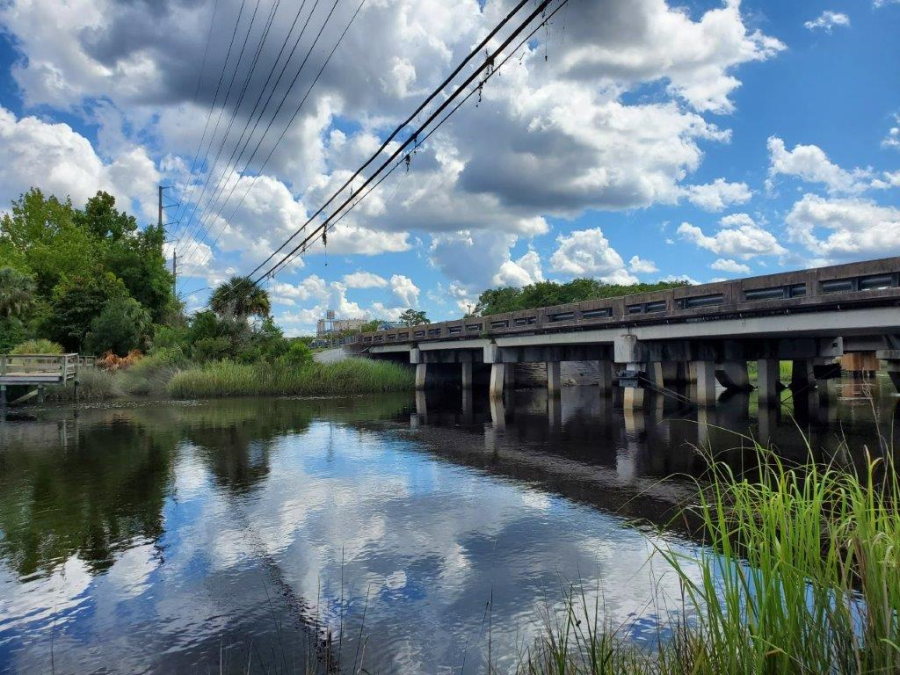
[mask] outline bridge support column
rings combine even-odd
[[[780,365],[778,359],[760,359],[758,362],[758,400],[760,406],[776,406],[780,404],[779,385]]]
[[[492,399],[502,398],[503,394],[506,377],[506,371],[507,365],[502,363],[493,363],[491,371],[489,389],[489,394]]]
[[[747,363],[744,361],[730,361],[720,364],[716,369],[716,378],[720,384],[730,391],[750,391],[752,388],[749,382]]]
[[[471,391],[473,380],[473,362],[463,362],[461,365],[461,386],[464,391]]]
[[[614,364],[612,362],[604,361],[599,361],[598,374],[598,382],[601,396],[608,396],[612,393]]]
[[[650,362],[647,367],[647,378],[654,387],[663,388],[674,383],[677,378],[677,364],[674,362]]]
[[[7,404],[7,385],[0,385],[0,408],[6,408]]]
[[[45,389],[43,385],[39,385],[37,389],[37,400],[38,404],[43,405],[45,393]]]
[[[505,386],[508,391],[514,391],[516,383],[516,378],[515,363],[509,363],[505,365]]]
[[[885,369],[898,392],[900,392],[900,350],[881,350],[876,353],[877,358],[885,364]]]
[[[561,363],[558,361],[546,362],[547,371],[548,395],[554,397],[560,395],[561,383]]]
[[[628,386],[623,388],[623,406],[626,411],[643,410],[645,402],[645,389],[635,386]]]
[[[415,380],[415,387],[416,391],[424,391],[426,387],[427,375],[427,364],[421,363],[416,365]]]
[[[814,361],[810,359],[794,359],[792,362],[792,374],[790,388],[795,391],[802,388],[814,388],[816,385],[816,379],[814,371]]]
[[[714,361],[696,361],[691,364],[695,366],[697,375],[696,396],[696,404],[703,407],[715,405],[717,396],[715,387],[716,383],[716,366]]]

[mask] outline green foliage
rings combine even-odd
[[[88,278],[76,278],[62,284],[55,289],[50,305],[50,312],[44,327],[47,335],[62,344],[68,351],[79,352],[85,345],[85,340],[93,322],[103,311],[112,299],[128,297],[122,282],[110,273]]]
[[[772,673],[857,675],[900,672],[900,546],[900,500],[900,478],[889,454],[869,462],[862,473],[832,465],[787,466],[776,453],[755,445],[762,466],[751,477],[736,475],[726,464],[712,461],[708,480],[698,486],[699,502],[685,512],[685,519],[698,518],[706,535],[705,546],[678,553],[661,541],[655,548],[665,567],[660,574],[676,574],[682,590],[677,609],[690,617],[645,651],[629,641],[625,632],[602,622],[599,604],[569,600],[560,620],[550,622],[518,671],[535,675],[573,675],[603,673],[626,675],[700,675]],[[648,606],[665,606],[666,598],[654,598]]]
[[[63,354],[63,347],[56,343],[46,339],[36,339],[26,341],[11,349],[9,353],[15,355],[30,355],[34,354],[51,355],[58,355]]]
[[[480,295],[474,311],[476,315],[484,316],[528,309],[558,305],[595,299],[609,298],[672,288],[687,285],[682,282],[660,282],[652,284],[641,283],[632,285],[607,284],[596,279],[582,278],[563,284],[550,281],[539,282],[520,288],[504,287],[486,290]]]
[[[10,319],[4,318],[0,318],[0,354],[6,354],[17,345],[27,339],[27,331],[25,325],[19,320],[14,318]]]
[[[36,287],[33,277],[23,273],[11,267],[1,267],[0,272],[0,318],[25,320],[34,308],[37,302]]]
[[[399,318],[400,323],[405,326],[412,326],[431,323],[424,311],[418,311],[410,308],[402,313]]]
[[[365,333],[370,332],[374,332],[378,330],[383,321],[379,319],[374,319],[363,324],[359,327],[359,332]]]
[[[292,367],[305,366],[313,363],[313,355],[312,351],[307,344],[298,340],[294,340],[289,343],[286,353],[281,356],[282,362]]]
[[[108,302],[99,316],[93,319],[86,340],[87,350],[96,353],[103,353],[110,351],[120,356],[124,356],[132,350],[143,348],[146,335],[151,323],[150,313],[135,299],[128,297],[116,297]]]
[[[188,333],[188,328],[185,326],[174,326],[162,325],[156,327],[153,337],[151,347],[149,351],[151,355],[159,351],[163,351],[175,349],[183,351],[187,345]]]
[[[231,317],[243,319],[253,316],[261,318],[268,317],[271,310],[270,300],[267,292],[254,283],[247,277],[235,276],[215,289],[209,301],[210,308],[219,316],[223,318]]]
[[[89,200],[83,209],[76,209],[69,200],[61,201],[34,188],[13,202],[11,211],[0,219],[0,268],[12,268],[32,279],[34,288],[18,297],[29,301],[23,306],[28,316],[17,316],[21,324],[6,328],[19,334],[47,335],[62,342],[69,349],[80,349],[92,321],[99,317],[111,297],[131,297],[141,304],[155,322],[164,322],[180,310],[172,292],[172,278],[166,267],[163,252],[164,231],[154,225],[140,231],[134,217],[116,209],[115,198],[101,191]],[[120,288],[112,295],[101,291],[110,277]],[[0,306],[3,298],[4,279],[0,278]],[[75,287],[86,284],[87,288],[79,293]],[[8,342],[0,333],[0,343]]]
[[[312,363],[303,366],[285,367],[283,363],[274,364],[260,363],[251,365],[225,361],[210,363],[205,366],[179,372],[173,379],[168,389],[174,398],[205,398],[235,396],[292,395],[310,396],[319,395],[338,395],[403,391],[412,391],[414,380],[413,370],[398,364],[361,359],[347,359],[340,362],[324,364]]]

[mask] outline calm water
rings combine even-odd
[[[149,403],[22,409],[0,426],[0,673],[283,672],[327,650],[348,667],[362,659],[370,672],[483,672],[487,657],[505,667],[531,642],[540,622],[576,581],[602,597],[603,614],[637,639],[653,639],[666,625],[666,610],[650,603],[654,588],[677,605],[677,587],[657,560],[646,563],[655,545],[694,547],[684,532],[655,533],[647,523],[666,524],[674,506],[690,495],[689,481],[660,477],[703,470],[692,444],[710,443],[736,464],[749,460],[733,430],[771,441],[789,456],[804,457],[798,424],[824,456],[853,461],[846,448],[878,447],[877,418],[887,431],[899,403],[884,380],[873,404],[851,385],[833,388],[831,405],[822,408],[814,401],[792,401],[781,415],[759,413],[746,397],[735,397],[702,417],[671,402],[653,401],[647,414],[627,416],[589,387],[564,389],[561,401],[548,401],[543,392],[516,392],[504,407],[455,394],[436,397],[365,397],[348,400],[238,400],[191,403]],[[331,646],[319,644],[330,632]]]

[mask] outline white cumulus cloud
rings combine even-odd
[[[621,256],[609,243],[600,227],[586,230],[574,231],[568,235],[558,236],[557,241],[558,246],[551,258],[551,266],[554,271],[571,277],[599,277],[603,282],[628,284],[637,282],[637,278],[629,273]]]
[[[734,274],[749,274],[751,270],[749,266],[731,259],[724,259],[720,258],[713,262],[710,266],[712,269]]]
[[[811,31],[820,30],[831,33],[834,27],[839,26],[850,27],[850,19],[846,14],[829,10],[824,10],[816,19],[805,21],[804,27]]]

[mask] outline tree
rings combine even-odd
[[[123,283],[109,272],[96,277],[86,278],[75,278],[62,284],[55,289],[44,328],[50,338],[62,344],[67,351],[78,352],[85,346],[85,339],[94,319],[101,314],[109,302],[115,298],[129,297]]]
[[[479,297],[474,313],[485,316],[509,312],[571,303],[594,299],[618,297],[626,295],[673,288],[687,285],[683,282],[673,282],[641,283],[630,285],[608,284],[593,278],[580,278],[564,284],[551,281],[538,282],[519,289],[506,287],[485,290]]]
[[[419,311],[409,308],[399,316],[399,320],[402,325],[410,327],[418,325],[431,323],[424,311]]]
[[[92,320],[86,342],[89,350],[99,354],[111,351],[120,356],[124,356],[132,350],[144,347],[151,322],[150,313],[135,299],[128,297],[115,297],[108,302],[99,316]]]
[[[62,202],[53,196],[47,197],[38,189],[34,188],[12,203],[11,213],[5,214],[0,221],[0,255],[4,256],[0,264],[9,265],[30,273],[35,277],[39,295],[46,300],[50,298],[55,287],[64,280],[76,277],[89,277],[100,273],[100,249],[95,238],[75,222],[76,211],[69,200]]]
[[[234,276],[229,280],[216,288],[211,297],[209,304],[211,309],[220,317],[234,317],[240,319],[245,319],[252,316],[264,318],[269,316],[271,309],[270,299],[267,292],[254,283],[247,277]]]
[[[172,284],[173,278],[167,267],[163,250],[165,235],[163,227],[152,225],[139,231],[135,218],[116,209],[116,199],[102,190],[89,200],[83,210],[75,211],[74,222],[97,241],[103,267],[120,278],[131,296],[142,304],[151,314],[154,321],[162,323],[173,302]]]
[[[33,277],[18,271],[10,267],[1,267],[0,272],[0,317],[7,319],[15,319],[24,320],[35,306],[37,301],[36,292],[36,286]]]

